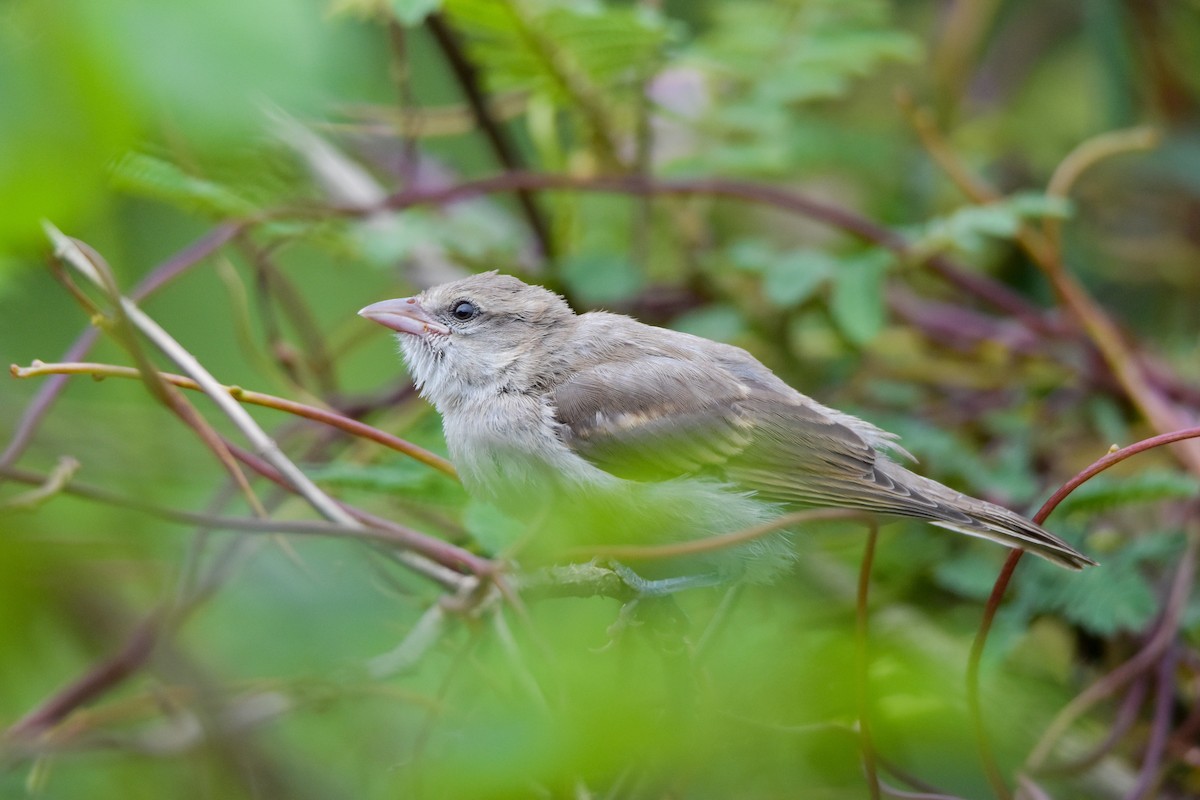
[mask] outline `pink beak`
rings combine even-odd
[[[378,323],[397,332],[419,336],[432,333],[445,335],[450,333],[450,329],[430,316],[414,297],[385,300],[369,305],[358,312],[360,316]]]

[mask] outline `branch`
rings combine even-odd
[[[1188,421],[1155,386],[1143,356],[1125,340],[1119,327],[1076,278],[1067,270],[1062,258],[1058,222],[1047,222],[1043,233],[1024,223],[1017,234],[1016,241],[1043,273],[1064,307],[1074,316],[1092,344],[1099,352],[1124,392],[1150,424],[1160,433],[1183,427]],[[1107,133],[1083,142],[1062,161],[1049,182],[1047,195],[1064,199],[1081,173],[1102,159],[1121,153],[1151,148],[1158,142],[1157,134],[1151,129],[1137,128],[1132,130]],[[910,108],[910,117],[928,153],[973,202],[985,204],[999,199],[999,193],[968,170],[935,127],[930,116]],[[1191,443],[1171,451],[1193,472],[1200,476],[1200,446]]]
[[[499,580],[494,563],[447,542],[423,534],[353,507],[338,503],[339,510],[352,521],[348,527],[370,526],[392,531],[407,549],[398,553],[396,557],[410,569],[454,592],[464,591],[464,585],[475,589],[483,577],[495,582]],[[283,475],[264,459],[235,445],[229,447],[236,458],[267,479],[287,490],[296,492]],[[472,574],[465,575],[458,570],[466,570]]]
[[[1002,799],[1010,796],[990,745],[979,697],[979,673],[982,656],[995,615],[1023,552],[1015,549],[1008,557],[992,589],[972,647],[968,663],[966,683],[969,713],[979,752],[994,791]],[[1059,715],[1045,733],[1026,763],[1026,769],[1033,771],[1045,760],[1054,741],[1090,706],[1126,683],[1158,655],[1144,656],[1152,649],[1150,644],[1137,656],[1110,675],[1115,685],[1103,688],[1097,688],[1103,681],[1098,682],[1072,701]],[[1187,439],[1200,438],[1200,427],[1193,427],[1147,439],[1113,452],[1095,462],[1068,481],[1046,501],[1033,518],[1034,523],[1042,524],[1059,504],[1073,491],[1096,475],[1134,455],[1160,446]],[[1193,537],[1176,576],[1172,597],[1179,591],[1178,587],[1182,581],[1190,586],[1196,553],[1197,538]]]
[[[315,509],[329,520],[346,525],[355,525],[354,521],[282,453],[276,444],[229,394],[226,388],[217,382],[198,360],[146,314],[131,300],[123,296],[117,296],[118,306],[136,328],[193,378],[224,414],[242,433],[265,459],[284,476],[290,486],[303,496]],[[45,223],[47,233],[55,245],[55,255],[97,286],[104,287],[105,282],[101,274],[80,249],[78,244],[49,223]]]
[[[145,299],[222,247],[252,223],[248,220],[223,223],[151,270],[129,295],[136,300]],[[7,447],[0,457],[0,466],[11,466],[23,453],[31,441],[37,429],[67,383],[66,377],[55,377],[46,382],[26,408]],[[77,361],[84,358],[98,340],[99,332],[95,327],[89,327],[83,331],[62,356],[62,361]]]
[[[493,114],[481,85],[477,68],[466,53],[456,32],[441,12],[434,11],[426,19],[426,25],[449,64],[469,104],[473,117],[487,140],[497,160],[507,171],[518,171],[522,165],[518,150]],[[543,256],[552,259],[555,251],[550,228],[532,193],[527,189],[516,190],[517,200]]]
[[[73,710],[97,697],[138,670],[149,657],[157,640],[162,620],[157,616],[151,616],[140,625],[118,652],[93,667],[89,671],[21,719],[5,733],[5,738],[24,738],[33,737],[56,724]]]
[[[220,388],[237,401],[258,406],[268,407],[335,427],[351,435],[366,438],[402,453],[457,480],[457,474],[452,464],[442,457],[408,441],[333,411],[319,408],[276,396],[247,390],[239,386],[225,386]],[[112,377],[137,379],[141,376],[136,369],[106,364],[85,362],[48,364],[35,360],[29,367],[9,366],[13,377],[24,378],[46,375],[86,374],[101,378]],[[159,372],[158,377],[174,386],[198,391],[202,388],[196,381],[181,375]]]
[[[1194,582],[1197,555],[1200,550],[1200,537],[1193,536],[1176,570],[1161,617],[1148,641],[1138,653],[1080,693],[1056,716],[1028,757],[1025,768],[1030,771],[1038,770],[1048,757],[1057,741],[1078,718],[1096,703],[1110,696],[1154,665],[1175,639],[1179,621]]]
[[[856,600],[855,648],[856,654],[855,679],[860,747],[871,800],[879,800],[881,787],[877,766],[877,756],[871,731],[870,712],[868,629],[868,603],[870,580],[878,536],[878,524],[873,520],[868,522],[869,532],[859,573]]]
[[[12,497],[0,504],[0,513],[36,508],[50,498],[64,491],[80,466],[80,462],[72,457],[61,457],[52,472],[42,480],[32,481],[36,488]],[[6,468],[0,465],[0,477],[5,477]]]
[[[412,538],[386,526],[347,527],[320,520],[280,520],[251,517],[235,517],[179,510],[149,503],[89,485],[67,481],[58,486],[58,493],[136,511],[174,523],[214,529],[264,534],[288,533],[293,534],[344,537],[412,548]],[[0,476],[6,480],[38,486],[48,485],[59,478],[57,473],[50,476],[10,467],[0,467]],[[415,536],[424,536],[414,531]]]

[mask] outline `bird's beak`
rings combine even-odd
[[[400,333],[421,336],[429,333],[446,335],[450,333],[450,329],[430,316],[414,297],[385,300],[369,305],[358,312],[359,315]]]

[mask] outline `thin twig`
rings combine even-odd
[[[272,408],[329,425],[350,434],[371,440],[402,453],[457,480],[457,474],[452,464],[440,456],[398,437],[333,411],[304,404],[276,396],[244,389],[239,386],[221,386],[223,390],[240,402]],[[29,367],[10,366],[10,372],[14,377],[23,378],[55,374],[85,374],[99,377],[140,378],[137,369],[106,364],[86,362],[48,364],[35,360]],[[199,383],[185,376],[159,372],[159,377],[172,385],[192,390],[200,390]]]
[[[1039,768],[1036,774],[1050,776],[1076,774],[1084,771],[1095,765],[1117,746],[1136,722],[1148,690],[1148,679],[1143,676],[1134,682],[1119,706],[1113,722],[1102,741],[1086,753],[1063,763],[1047,765]]]
[[[522,161],[518,150],[495,116],[483,90],[477,68],[466,52],[457,33],[442,13],[435,11],[426,18],[425,23],[448,63],[468,103],[475,121],[484,135],[497,161],[509,172],[522,169]],[[543,257],[553,259],[555,251],[550,227],[531,190],[519,189],[514,194]]]
[[[871,732],[870,714],[868,627],[869,610],[868,605],[870,578],[878,536],[878,524],[871,519],[868,523],[868,534],[860,567],[857,589],[855,639],[856,664],[855,677],[860,745],[870,798],[877,800],[880,796],[880,782],[877,769],[876,753]]]
[[[1178,634],[1177,626],[1194,582],[1197,555],[1200,550],[1200,536],[1193,535],[1174,575],[1162,613],[1153,633],[1139,652],[1080,693],[1062,709],[1047,728],[1027,759],[1025,769],[1031,772],[1037,771],[1046,760],[1060,738],[1080,716],[1098,702],[1110,696],[1154,665],[1175,639]]]
[[[563,554],[571,558],[609,558],[621,561],[660,560],[717,551],[742,544],[791,526],[809,522],[837,519],[862,519],[862,512],[848,509],[823,508],[805,510],[782,515],[775,519],[746,529],[684,542],[656,546],[618,545],[570,548]]]
[[[1046,194],[1051,197],[1066,199],[1081,175],[1100,161],[1122,154],[1153,149],[1161,142],[1161,135],[1157,129],[1147,126],[1104,133],[1085,140],[1060,161],[1047,184]],[[1056,251],[1060,251],[1061,221],[1052,215],[1043,220],[1043,231],[1051,248]]]
[[[278,210],[275,217],[322,216],[331,213],[359,216],[376,214],[383,210],[399,210],[420,205],[447,205],[481,195],[526,189],[539,190],[566,190],[637,195],[704,196],[738,200],[756,205],[765,205],[807,217],[907,258],[913,253],[903,236],[853,211],[789,190],[748,181],[714,178],[657,178],[652,180],[638,176],[580,176],[530,172],[512,172],[448,186],[409,188],[389,196],[383,204]],[[1064,332],[1044,312],[1004,285],[965,268],[943,253],[926,258],[925,264],[950,284],[1017,318],[1036,330],[1056,334]]]
[[[1200,437],[1200,425],[1154,436],[1112,452],[1093,463],[1066,482],[1044,503],[1034,520],[1040,523],[1073,491],[1096,475],[1137,454],[1167,444]]]
[[[321,520],[284,520],[249,517],[235,517],[204,513],[183,511],[164,506],[159,506],[92,486],[64,481],[57,491],[62,494],[140,512],[161,519],[182,525],[199,526],[212,529],[264,534],[293,534],[350,538],[412,548],[412,541],[409,535],[402,535],[390,527],[359,526],[349,527]],[[25,470],[0,467],[0,477],[16,482],[43,486],[54,478]]]
[[[1012,796],[990,743],[984,719],[980,697],[979,675],[983,651],[995,616],[1014,571],[1025,551],[1016,548],[1008,555],[989,597],[969,655],[966,680],[968,711],[976,741],[978,753],[984,766],[985,773],[995,795],[1002,800],[1009,800]]]
[[[479,585],[479,577],[485,577],[495,581],[495,565],[483,558],[447,542],[421,534],[408,528],[353,507],[339,504],[340,511],[360,524],[391,531],[398,537],[397,543],[408,549],[395,553],[395,558],[419,574],[434,581],[453,592],[465,592],[464,587],[468,585],[473,589]],[[229,447],[237,459],[259,474],[283,488],[295,491],[282,474],[262,458],[233,444]],[[460,569],[471,574],[463,574]]]
[[[389,14],[385,23],[389,46],[389,71],[397,91],[397,112],[404,117],[417,109],[412,77],[412,61],[410,52],[408,28],[399,21],[394,14]],[[420,129],[402,128],[398,132],[400,139],[400,157],[397,173],[405,186],[415,180],[419,166],[418,135]]]
[[[157,639],[161,621],[159,617],[153,616],[141,624],[118,652],[96,665],[81,677],[22,718],[7,731],[6,735],[15,738],[27,738],[35,736],[52,727],[66,717],[70,712],[101,694],[140,668],[150,654]]]
[[[413,669],[443,635],[447,620],[447,614],[442,603],[438,601],[430,605],[397,646],[387,653],[372,658],[366,666],[371,677],[376,680],[393,677]]]
[[[293,283],[275,264],[271,257],[271,250],[257,245],[246,234],[237,238],[239,248],[253,265],[258,279],[260,317],[265,323],[267,341],[280,369],[296,386],[304,386],[300,376],[291,364],[296,358],[296,350],[286,343],[272,310],[276,304],[280,307],[299,340],[299,356],[316,382],[319,393],[325,397],[337,392],[336,375],[331,357],[314,315]]]
[[[251,221],[234,221],[219,225],[151,270],[131,292],[129,297],[139,301],[153,294],[221,248],[249,225]],[[42,421],[67,384],[66,376],[55,376],[44,384],[27,407],[17,425],[13,436],[0,459],[0,466],[11,466],[25,451]],[[61,361],[78,361],[84,358],[99,338],[99,330],[94,327],[87,327],[62,355]]]
[[[86,273],[87,277],[101,287],[113,306],[111,320],[95,309],[94,305],[83,290],[76,286],[69,274],[63,272],[59,277],[86,309],[91,309],[97,325],[107,330],[127,352],[136,364],[138,377],[152,396],[194,430],[200,440],[214,455],[233,480],[244,498],[256,515],[266,518],[267,512],[242,471],[215,429],[177,389],[159,378],[157,369],[139,341],[137,327],[126,312],[116,278],[106,260],[95,250],[85,243],[72,239],[73,247],[64,253],[56,247],[55,258]]]
[[[997,797],[1006,798],[1010,795],[998,766],[988,737],[979,696],[979,674],[982,656],[993,620],[1023,551],[1015,550],[1008,557],[994,585],[983,614],[970,654],[966,676],[968,709],[980,756]],[[1032,520],[1042,525],[1056,507],[1073,491],[1092,477],[1135,454],[1176,441],[1200,437],[1200,426],[1153,437],[1109,454],[1083,470],[1067,482],[1046,501]],[[1054,741],[1066,730],[1074,719],[1094,702],[1120,686],[1115,686],[1098,697],[1086,697],[1097,685],[1092,686],[1064,709],[1045,733],[1024,766],[1027,771],[1036,771],[1044,761]],[[1178,583],[1186,563],[1194,560],[1194,552],[1191,559],[1185,559],[1176,578]]]
[[[288,483],[320,513],[328,519],[345,525],[355,525],[354,521],[282,453],[276,444],[257,424],[245,409],[231,397],[225,388],[214,379],[196,358],[139,308],[131,299],[120,296],[119,307],[133,325],[199,384],[204,391],[265,459],[284,476]],[[45,223],[47,233],[55,245],[56,255],[94,283],[102,287],[105,282],[100,272],[83,253],[75,242],[49,223]]]
[[[36,488],[16,495],[0,503],[0,514],[19,510],[26,511],[35,508],[56,495],[63,493],[80,466],[80,462],[72,457],[66,456],[60,458],[54,469],[42,481],[33,483]],[[5,468],[0,465],[0,476],[4,476]]]

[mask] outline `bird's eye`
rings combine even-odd
[[[452,305],[450,313],[457,320],[462,321],[466,321],[471,319],[478,315],[479,311],[477,307],[473,303],[463,300]]]

